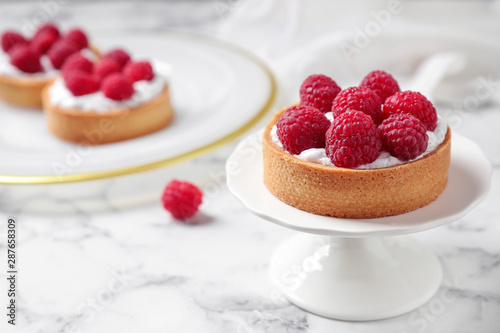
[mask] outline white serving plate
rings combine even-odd
[[[106,210],[145,204],[158,201],[162,190],[168,180],[174,177],[196,181],[211,181],[208,173],[216,171],[210,163],[198,162],[192,159],[208,153],[237,138],[255,125],[268,111],[273,101],[276,88],[274,77],[265,64],[249,52],[234,45],[217,39],[186,33],[144,33],[122,32],[113,34],[107,33],[92,37],[102,51],[122,46],[133,54],[145,55],[168,63],[173,68],[169,80],[176,117],[173,123],[164,130],[142,137],[118,143],[89,147],[80,146],[62,141],[52,136],[47,129],[43,111],[19,108],[0,102],[0,156],[0,210],[12,212],[52,213],[71,213],[84,210]]]
[[[43,111],[19,108],[0,102],[0,154],[2,158],[0,165],[0,183],[12,184],[21,183],[48,183],[87,180],[126,174],[155,168],[177,161],[182,158],[187,159],[207,151],[222,142],[228,142],[258,120],[266,111],[274,95],[274,80],[267,67],[249,53],[233,45],[214,39],[191,34],[171,33],[151,34],[118,33],[101,35],[94,38],[103,52],[115,46],[123,47],[133,54],[143,54],[169,63],[172,67],[170,85],[175,114],[175,120],[170,126],[156,133],[123,142],[91,147],[82,147],[59,140],[50,134],[46,127]]]
[[[492,165],[478,145],[469,139],[455,132],[452,133],[451,146],[451,159],[447,186],[435,201],[419,209],[400,215],[369,219],[353,219],[337,218],[312,214],[298,209],[281,201],[269,192],[263,183],[262,138],[261,132],[255,132],[240,143],[228,160],[228,164],[237,165],[236,172],[228,172],[228,185],[231,191],[256,215],[279,225],[302,232],[341,237],[384,237],[402,235],[419,232],[437,227],[451,222],[464,216],[482,201],[488,194],[491,182],[492,170]],[[254,158],[249,158],[249,150],[253,151]]]

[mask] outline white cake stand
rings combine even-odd
[[[408,236],[400,236],[433,228],[449,223],[465,215],[485,198],[489,190],[492,171],[491,165],[477,144],[453,132],[451,159],[448,184],[443,193],[432,203],[418,210],[397,216],[373,219],[344,219],[321,216],[302,211],[280,201],[269,192],[263,183],[263,169],[260,132],[251,135],[241,142],[229,158],[226,165],[228,187],[253,213],[266,220],[300,232],[279,247],[271,260],[270,271],[273,282],[290,301],[305,310],[322,316],[336,319],[358,321],[383,319],[407,313],[426,303],[440,287],[442,279],[442,269],[438,259],[430,249]]]

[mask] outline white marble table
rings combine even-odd
[[[24,213],[22,207],[30,201],[18,204],[21,208],[14,213],[0,212],[0,302],[4,310],[6,302],[5,263],[6,220],[11,217],[18,221],[19,265],[18,325],[14,328],[7,325],[3,309],[0,324],[1,332],[53,333],[58,332],[184,332],[290,332],[377,332],[392,333],[429,332],[471,332],[500,333],[500,166],[500,111],[498,106],[492,106],[469,114],[454,130],[476,141],[495,165],[490,196],[467,216],[449,225],[415,235],[436,252],[444,268],[444,284],[430,302],[412,313],[386,320],[359,323],[335,321],[309,314],[282,299],[268,277],[269,260],[275,248],[293,232],[264,221],[252,215],[231,195],[222,181],[207,180],[201,185],[211,186],[212,190],[202,209],[200,218],[206,223],[195,226],[185,225],[172,220],[159,203],[127,210],[117,209],[110,203],[108,212],[96,213],[82,211],[70,216],[36,216]],[[95,30],[124,26],[136,28],[161,29],[176,24],[167,24],[150,8],[142,8],[136,4],[120,5],[119,13],[112,16],[113,23],[93,20]],[[84,20],[84,15],[100,8],[108,9],[119,5],[70,3],[62,8],[58,15],[65,24]],[[32,4],[10,5],[0,4],[0,28],[14,25],[25,10],[40,8]],[[196,161],[222,171],[230,147]],[[201,14],[200,22],[209,22],[219,14],[206,4],[207,9]],[[125,20],[126,15],[137,10],[144,11],[142,19]],[[156,9],[169,4],[156,4]],[[145,20],[146,16],[158,19]]]

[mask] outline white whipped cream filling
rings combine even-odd
[[[50,99],[52,104],[64,108],[72,108],[87,112],[91,111],[103,113],[116,109],[136,107],[146,103],[158,95],[164,88],[172,67],[167,64],[153,59],[152,66],[156,76],[150,81],[143,80],[138,81],[133,84],[135,92],[129,99],[118,101],[107,98],[101,90],[94,93],[80,96],[74,96],[70,90],[66,86],[64,80],[60,77],[55,80],[54,84],[50,87],[49,92]]]
[[[23,72],[15,66],[11,64],[9,55],[4,52],[0,52],[0,74],[3,75],[10,76],[27,77],[37,79],[48,79],[58,76],[59,71],[53,67],[51,63],[49,58],[44,54],[40,59],[41,65],[43,70],[42,72],[32,73]]]
[[[428,145],[425,152],[412,160],[404,162],[384,151],[382,151],[377,159],[371,163],[359,166],[355,169],[373,169],[389,167],[406,163],[419,159],[435,150],[444,140],[447,130],[447,123],[442,118],[438,116],[437,126],[434,131],[427,131],[428,138]],[[302,151],[300,154],[294,156],[302,160],[327,166],[336,167],[327,155],[324,148],[313,148]],[[270,132],[273,142],[276,143],[281,149],[285,150],[277,134],[277,127],[275,124]],[[333,116],[331,112],[324,114],[331,121],[333,120]]]

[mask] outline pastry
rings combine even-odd
[[[326,76],[317,75],[305,81],[301,88],[301,104],[284,108],[276,114],[264,129],[263,138],[264,182],[269,191],[280,200],[295,207],[315,214],[343,218],[374,218],[401,214],[423,207],[436,199],[446,186],[450,161],[451,132],[445,122],[438,117],[432,104],[419,93],[392,91],[390,96],[384,96],[384,105],[375,91],[365,86],[348,88],[339,92]],[[332,112],[322,113],[319,107],[325,107]]]
[[[98,57],[99,53],[97,48],[89,44],[86,34],[81,29],[72,29],[62,36],[57,28],[53,23],[47,23],[39,28],[30,40],[14,31],[7,31],[2,34],[2,51],[0,51],[0,99],[15,105],[36,108],[42,108],[41,94],[44,87],[57,76],[66,59],[73,54],[80,52],[93,59]]]
[[[44,89],[42,96],[44,111],[46,115],[49,130],[58,138],[75,143],[89,145],[98,145],[121,141],[149,134],[164,128],[172,121],[174,114],[170,100],[169,85],[166,79],[168,68],[166,64],[156,61],[153,66],[147,61],[141,61],[131,60],[126,52],[118,49],[105,54],[97,64],[84,64],[74,60],[75,68],[65,68],[61,76]]]

